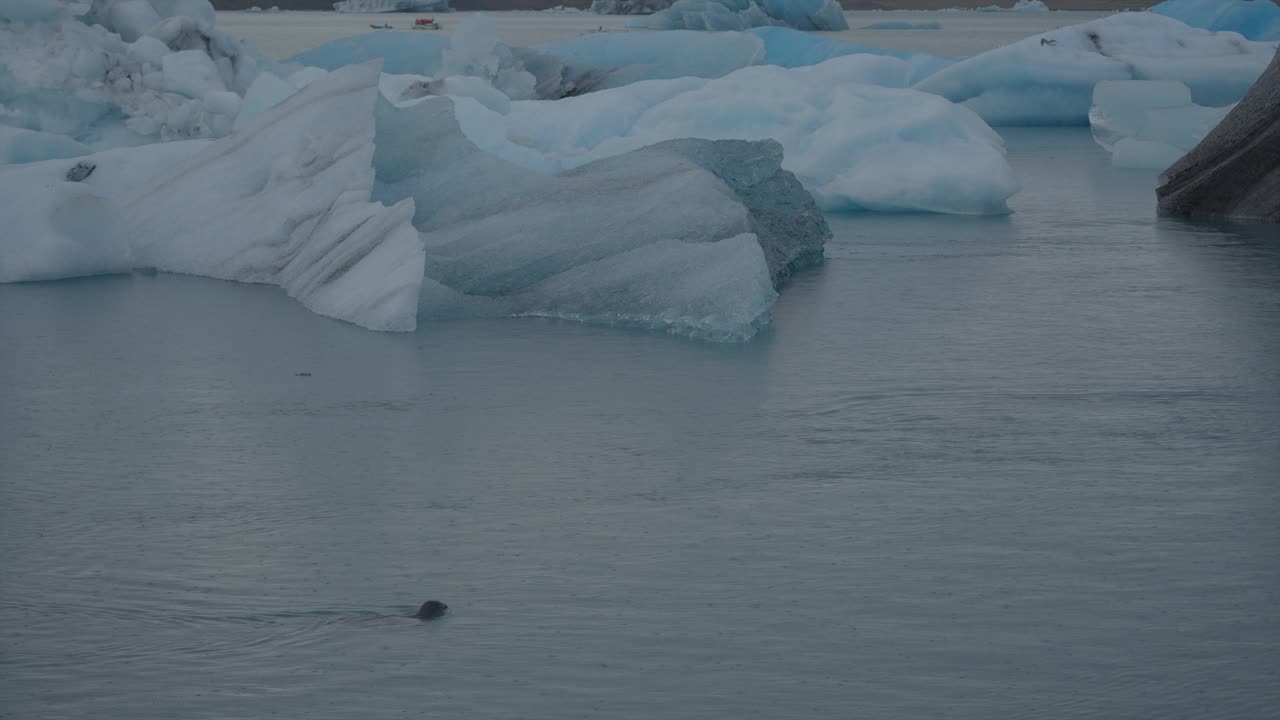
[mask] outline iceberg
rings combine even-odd
[[[277,284],[312,311],[376,330],[413,330],[423,274],[423,241],[412,226],[413,204],[409,199],[388,208],[369,201],[374,181],[374,107],[379,71],[375,63],[337,70],[262,113],[238,133],[216,141],[196,140],[116,149],[82,158],[0,167],[0,193],[19,200],[8,219],[15,230],[0,237],[0,281],[13,282],[120,272],[142,267],[236,281]]]
[[[627,23],[627,28],[659,30],[683,29],[705,31],[743,30],[763,26],[785,26],[805,31],[824,30],[847,30],[849,26],[839,3],[834,0],[678,0],[669,7],[651,15],[634,18]]]
[[[49,159],[73,157],[92,153],[90,148],[63,135],[28,130],[8,126],[0,125],[0,165],[35,162]]]
[[[1230,31],[1238,33],[1247,39],[1259,41],[1280,41],[1280,7],[1270,0],[1167,0],[1150,8],[1150,12],[1176,19],[1190,26],[1213,31]]]
[[[774,65],[786,68],[812,66],[834,58],[852,55],[871,55],[902,59],[910,65],[909,84],[917,81],[956,61],[926,54],[889,50],[822,37],[784,27],[762,27],[743,32],[704,33],[678,30],[659,33],[600,33],[584,35],[569,41],[538,46],[537,51],[563,59],[565,84],[576,89],[572,94],[624,86],[646,80],[658,80],[688,77],[718,78],[741,69],[757,65]]]
[[[538,50],[508,46],[497,41],[496,25],[490,18],[479,17],[469,19],[460,24],[452,37],[420,32],[374,32],[338,39],[288,59],[286,63],[329,70],[377,59],[382,61],[385,73],[401,75],[416,75],[439,79],[461,75],[480,77],[513,99],[556,98],[575,92],[573,84],[565,81],[565,68],[560,58]]]
[[[805,68],[749,67],[715,80],[692,78],[644,82],[552,102],[514,102],[505,116],[472,104],[459,103],[458,114],[463,130],[480,148],[536,171],[553,174],[667,140],[689,137],[712,139],[777,140],[786,149],[782,167],[794,173],[826,211],[880,211],[988,214],[1008,212],[1007,200],[1018,188],[999,136],[973,112],[932,95],[902,88],[912,70],[908,62],[888,57],[852,55]]]
[[[1280,80],[1280,55],[1277,55],[1247,95],[1194,149],[1171,166],[1161,176],[1162,184],[1157,190],[1159,212],[1166,215],[1218,217],[1270,223],[1280,222]]]
[[[1229,112],[1230,108],[1209,108],[1192,104],[1190,90],[1182,83],[1175,81],[1103,81],[1096,86],[1090,116],[1091,129],[1097,142],[1112,153],[1113,164],[1120,167],[1164,169],[1194,147]]]
[[[426,281],[420,305],[421,319],[467,316],[545,316],[653,329],[707,340],[736,341],[748,339],[766,325],[778,285],[795,269],[821,261],[823,244],[831,236],[821,212],[791,174],[780,169],[781,149],[776,143],[678,140],[593,163],[552,178],[514,165],[480,150],[464,135],[455,118],[455,107],[470,104],[471,100],[431,97],[398,103],[383,100],[378,109],[377,198],[386,201],[409,197],[416,203],[415,221],[426,241]]]
[[[1194,103],[1206,106],[1224,106],[1240,100],[1276,52],[1276,44],[1246,41],[1234,33],[1211,33],[1153,13],[1131,12],[1060,29],[981,54],[942,69],[913,85],[918,90],[934,93],[974,110],[992,125],[1087,125],[1094,85],[1103,80],[1176,80],[1189,87]]]
[[[333,4],[333,8],[336,12],[345,13],[387,13],[391,12],[408,13],[430,13],[451,12],[449,0],[341,0]]]

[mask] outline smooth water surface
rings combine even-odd
[[[1011,217],[836,216],[827,265],[796,277],[777,304],[773,329],[748,345],[718,345],[564,322],[525,320],[431,323],[411,335],[376,334],[311,314],[275,289],[160,274],[0,287],[0,718],[645,718],[1271,718],[1280,704],[1280,239],[1275,228],[1200,225],[1153,219],[1152,174],[1114,170],[1085,129],[1009,132],[1012,161],[1026,186]],[[393,619],[429,597],[449,602],[451,615],[432,624]]]

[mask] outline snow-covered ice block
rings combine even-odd
[[[784,167],[793,172],[826,210],[922,211],[967,214],[1007,213],[1007,199],[1018,189],[999,137],[973,112],[926,93],[876,86],[902,84],[911,69],[904,60],[855,54],[807,68],[749,67],[715,80],[692,78],[644,82],[553,102],[516,102],[505,117],[460,104],[458,114],[464,130],[481,148],[537,171],[555,173],[662,141],[686,137],[717,139],[776,139],[785,148]]]
[[[1103,80],[1174,80],[1186,84],[1195,103],[1208,106],[1220,106],[1239,101],[1276,52],[1274,43],[1250,42],[1233,33],[1215,33],[1189,27],[1178,21],[1150,13],[1130,12],[1059,29],[975,56],[938,71],[915,85],[918,90],[935,93],[973,109],[993,125],[1086,125],[1094,86]]]
[[[416,310],[423,274],[422,240],[410,224],[414,204],[407,200],[389,208],[369,201],[373,180],[374,106],[380,72],[375,62],[338,69],[264,112],[235,134],[217,141],[133,191],[121,203],[137,264],[164,270],[230,280],[278,285],[313,311],[377,330],[412,330],[416,325]]]
[[[764,26],[786,26],[806,31],[821,30],[847,30],[848,26],[840,4],[834,0],[678,0],[670,7],[655,14],[633,18],[626,23],[629,28],[660,30],[732,31]]]
[[[429,33],[372,32],[336,40],[293,57],[286,61],[327,70],[376,59],[382,59],[385,72],[398,75],[417,75],[434,78],[458,75],[481,77],[513,99],[552,98],[562,95],[563,66],[560,59],[532,49],[513,47],[497,42],[496,27],[491,19],[481,17],[465,20],[451,38]]]
[[[1119,140],[1137,135],[1142,128],[1150,111],[1157,108],[1181,107],[1191,104],[1191,93],[1185,84],[1177,81],[1101,81],[1095,87],[1089,117],[1090,124],[1095,140],[1106,149],[1111,150]]]
[[[1190,26],[1213,31],[1230,31],[1238,33],[1249,40],[1268,41],[1280,40],[1280,7],[1271,0],[1168,0],[1150,8],[1151,12],[1176,19]]]
[[[649,328],[711,340],[747,340],[765,324],[774,298],[773,282],[781,282],[792,270],[821,260],[823,242],[831,235],[819,210],[795,178],[780,169],[781,149],[776,143],[675,141],[593,163],[553,178],[511,164],[480,150],[464,136],[455,119],[454,105],[475,104],[470,99],[426,98],[397,107],[384,100],[378,105],[377,199],[387,202],[413,197],[427,245],[426,275],[420,315],[423,319],[473,315],[540,315]]]

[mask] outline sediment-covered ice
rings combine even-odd
[[[920,211],[968,214],[1007,213],[1006,200],[1018,189],[998,135],[971,111],[929,94],[891,87],[904,85],[912,69],[906,61],[885,57],[855,54],[807,68],[749,67],[718,79],[687,78],[644,82],[553,102],[515,102],[506,116],[460,102],[458,113],[464,132],[483,149],[540,172],[557,173],[597,160],[674,138],[777,140],[785,148],[784,167],[793,172],[826,210]]]
[[[1157,189],[1158,207],[1162,214],[1186,216],[1223,217],[1253,222],[1280,223],[1280,126],[1280,53],[1244,99],[1190,152],[1167,169],[1161,176],[1162,185]]]
[[[1230,31],[1238,33],[1249,40],[1268,41],[1280,40],[1280,7],[1271,0],[1167,0],[1150,8],[1151,12],[1176,19],[1190,26],[1215,31]]]
[[[681,29],[705,31],[743,30],[763,26],[785,26],[807,31],[822,30],[847,30],[848,25],[840,5],[836,0],[678,0],[669,7],[654,14],[630,19],[626,25],[630,28],[657,30],[672,30]]]
[[[1095,139],[1112,154],[1113,164],[1122,167],[1164,169],[1197,145],[1204,136],[1225,117],[1231,108],[1214,108],[1195,105],[1191,100],[1191,93],[1185,85],[1176,81],[1103,81],[1095,87],[1090,123]]]
[[[451,10],[448,0],[340,0],[332,5],[335,12],[346,13],[431,12],[447,12]]]
[[[584,35],[572,40],[538,46],[537,50],[564,60],[566,82],[580,89],[594,90],[620,87],[640,81],[689,77],[718,78],[740,69],[756,65],[775,65],[789,68],[815,65],[833,58],[857,54],[890,57],[905,60],[911,67],[909,82],[913,83],[956,61],[927,54],[890,50],[847,42],[782,27],[762,27],[743,32],[703,33],[677,30],[659,33],[597,33]]]
[[[1175,20],[1150,13],[1130,12],[1059,29],[972,57],[943,69],[915,84],[916,89],[934,93],[971,108],[993,125],[1086,125],[1094,86],[1103,80],[1175,80],[1186,84],[1196,104],[1221,107],[1239,101],[1276,52],[1274,43],[1248,42],[1235,33],[1216,33],[1189,27]]]

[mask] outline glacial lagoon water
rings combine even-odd
[[[1009,217],[835,215],[826,265],[795,277],[776,305],[772,329],[748,345],[710,345],[648,333],[541,320],[430,322],[413,335],[375,334],[309,313],[275,289],[160,274],[0,286],[0,718],[15,718],[778,718],[1271,718],[1280,701],[1280,229],[1156,219],[1152,173],[1116,170],[1083,129],[1004,131],[1023,189]],[[448,602],[451,615],[432,624],[397,620],[430,596]]]

